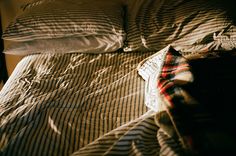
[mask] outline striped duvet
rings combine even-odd
[[[0,93],[0,155],[72,155],[159,155],[160,151],[170,155],[174,154],[172,149],[166,147],[165,141],[174,142],[164,132],[160,131],[155,123],[153,112],[149,111],[144,104],[144,81],[137,73],[136,68],[139,62],[154,53],[117,53],[108,54],[49,54],[31,55],[26,57],[20,62]]]

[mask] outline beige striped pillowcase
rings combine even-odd
[[[96,35],[116,35],[118,39],[123,40],[125,36],[125,33],[123,27],[123,14],[124,14],[122,5],[116,1],[110,1],[104,0],[105,4],[100,1],[83,0],[81,1],[71,1],[67,0],[63,1],[58,0],[47,2],[35,3],[35,5],[30,5],[21,15],[17,16],[15,20],[7,27],[3,34],[3,38],[6,40],[19,41],[27,41],[37,39],[50,39],[54,38],[87,36]]]

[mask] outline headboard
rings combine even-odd
[[[4,40],[0,39],[0,84],[3,80],[4,84],[8,78],[8,76],[6,68],[5,56],[2,52],[4,47],[3,45],[3,41]],[[1,19],[1,13],[0,16],[0,27],[1,25],[0,29],[1,35],[2,33],[2,28],[1,24],[2,26],[1,22],[2,24]]]
[[[24,4],[30,1],[31,0],[0,0],[0,11],[1,21],[0,28],[1,26],[1,31],[4,31],[6,27],[14,18],[19,10],[18,8],[23,4]],[[6,67],[4,70],[6,69],[6,74],[7,72],[9,77],[10,75],[14,69],[16,65],[22,58],[22,56],[6,55],[2,54],[2,49],[1,49],[0,53],[1,57],[0,55],[1,63],[3,60],[4,64],[3,66]],[[11,44],[9,42],[1,40],[1,47]],[[2,67],[0,71],[2,74]]]

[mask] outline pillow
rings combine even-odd
[[[4,53],[8,54],[17,55],[25,55],[43,53],[96,53],[111,52],[115,51],[121,47],[123,46],[123,42],[118,42],[122,40],[115,35],[110,35],[104,36],[106,35],[97,36],[96,35],[92,36],[70,37],[59,38],[53,39],[43,39],[27,41],[19,42],[12,42],[11,40],[8,46],[7,44],[4,50]]]
[[[103,45],[112,43],[117,47],[108,49],[117,49],[122,47],[125,36],[125,32],[123,28],[123,16],[124,12],[123,9],[122,4],[117,1],[102,0],[98,1],[88,0],[77,1],[71,0],[65,0],[63,1],[59,0],[42,1],[41,3],[35,3],[35,5],[30,5],[30,7],[25,7],[23,13],[16,17],[14,21],[7,27],[3,34],[3,39],[8,40],[20,42],[30,41],[34,40],[53,39],[67,38],[72,37],[78,39],[77,37],[80,37],[80,39],[87,39],[81,42],[87,42],[88,37],[90,39],[95,38],[91,43],[95,40]],[[109,47],[112,45],[108,45],[104,47]],[[79,46],[75,48],[79,50]],[[100,38],[102,40],[97,40]],[[108,39],[107,41],[103,39]],[[55,41],[58,42],[59,40]]]
[[[235,49],[236,45],[235,41],[236,37],[235,24],[232,18],[227,14],[227,10],[222,7],[221,8],[210,1],[200,0],[143,0],[137,1],[133,0],[129,0],[127,6],[128,17],[127,30],[127,38],[125,44],[124,51],[132,51],[136,50],[145,51],[149,51],[160,50],[170,44],[177,50],[186,56],[193,55],[196,53],[207,52],[214,50],[230,50]]]
[[[34,0],[32,1],[31,1],[25,4],[21,5],[20,9],[21,8],[24,12],[25,9],[28,9],[41,4],[43,3],[47,3],[48,2],[50,3],[57,0]]]

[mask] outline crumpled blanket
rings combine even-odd
[[[233,105],[234,101],[232,87],[236,88],[234,81],[236,79],[236,75],[232,67],[236,57],[228,56],[224,56],[212,59],[201,59],[192,61],[186,59],[170,46],[166,46],[168,47],[144,60],[138,68],[139,74],[143,77],[146,82],[145,101],[146,105],[151,109],[157,112],[155,118],[157,125],[169,136],[175,140],[180,141],[186,155],[235,155],[236,151],[236,137],[235,133],[236,127],[233,123],[235,123],[233,115]]]

